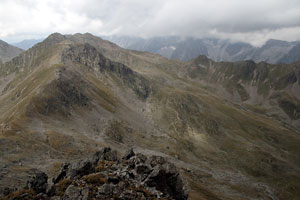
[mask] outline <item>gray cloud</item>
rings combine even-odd
[[[69,33],[84,32],[89,32],[99,35],[108,34],[130,35],[146,37],[168,35],[194,36],[197,37],[214,37],[249,42],[255,45],[261,45],[269,38],[289,40],[300,40],[300,0],[294,0],[209,0],[119,0],[87,0],[83,1],[75,0],[45,0],[41,1],[35,0],[0,0],[0,38],[8,41],[19,40],[26,38],[38,37],[45,36],[53,32]]]

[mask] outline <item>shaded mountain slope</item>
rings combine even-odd
[[[291,49],[288,54],[284,55],[280,60],[279,62],[282,63],[291,63],[299,60],[300,56],[300,45],[299,43]]]
[[[2,59],[3,62],[6,62],[10,60],[18,55],[23,52],[23,50],[14,46],[10,45],[9,44],[5,42],[0,40],[0,63]]]
[[[285,68],[262,63],[261,69],[251,62],[233,63],[216,63],[204,57],[200,57],[188,63],[166,59],[149,53],[125,50],[112,43],[88,34],[62,35],[57,33],[51,35],[45,40],[2,66],[0,70],[1,88],[0,105],[0,165],[4,167],[0,169],[0,188],[24,185],[24,177],[28,175],[32,167],[46,172],[51,177],[57,173],[61,164],[68,160],[72,161],[87,156],[101,147],[109,145],[121,152],[133,145],[137,151],[149,155],[161,155],[177,166],[184,179],[188,182],[190,199],[293,199],[299,197],[300,163],[300,140],[299,131],[293,124],[298,122],[293,106],[286,106],[296,118],[290,122],[267,115],[264,110],[245,107],[243,103],[247,101],[253,106],[261,99],[268,99],[277,92],[285,92],[297,101],[299,98],[291,88],[298,82],[297,65],[290,65]],[[263,92],[260,98],[257,88],[264,83],[275,88]],[[249,85],[256,79],[254,94],[249,92],[245,85]],[[270,104],[273,109],[280,109],[289,103]],[[272,80],[269,74],[277,74]],[[296,80],[291,72],[295,73]],[[261,75],[256,75],[259,70]]]

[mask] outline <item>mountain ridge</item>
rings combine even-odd
[[[1,172],[0,189],[9,186],[22,185],[31,168],[37,168],[47,173],[51,177],[58,173],[60,164],[82,158],[102,147],[109,145],[121,153],[133,145],[138,152],[148,155],[159,155],[167,158],[179,168],[182,175],[188,182],[190,199],[215,199],[216,195],[219,199],[254,199],[259,195],[263,198],[293,199],[299,197],[299,156],[299,130],[296,126],[299,120],[296,116],[294,120],[280,108],[280,103],[267,103],[269,107],[253,103],[247,98],[262,98],[262,100],[272,101],[271,95],[280,92],[288,93],[283,104],[289,114],[297,112],[297,104],[292,101],[300,99],[290,87],[299,85],[298,64],[284,65],[256,64],[250,60],[238,63],[215,62],[203,56],[189,62],[169,60],[159,55],[131,50],[127,50],[90,34],[63,35],[56,33],[0,67],[0,126],[0,165],[5,166]],[[258,85],[265,82],[275,87],[266,96],[258,95]],[[249,89],[248,87],[255,78],[262,80]],[[278,111],[274,116],[267,109]],[[289,76],[289,72],[294,72],[295,76]],[[288,102],[292,102],[296,107],[292,106]]]

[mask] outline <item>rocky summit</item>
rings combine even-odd
[[[183,181],[175,165],[169,162],[165,158],[158,156],[152,156],[148,157],[140,153],[135,153],[132,149],[128,150],[120,160],[117,156],[117,152],[108,147],[106,147],[94,154],[91,158],[79,161],[72,164],[68,163],[63,164],[59,174],[51,180],[48,180],[48,175],[37,169],[32,169],[33,174],[27,182],[26,187],[14,191],[8,188],[4,190],[5,196],[0,200],[7,200],[11,199],[16,200],[28,200],[32,199],[39,200],[66,200],[119,199],[133,199],[165,199],[186,200],[188,197]]]

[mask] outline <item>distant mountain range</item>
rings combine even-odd
[[[272,39],[266,42],[263,46],[259,48],[243,42],[232,42],[228,40],[214,39],[198,39],[189,37],[187,38],[183,38],[175,36],[165,37],[156,37],[148,39],[144,39],[136,37],[122,36],[110,36],[106,37],[104,36],[103,38],[115,43],[124,48],[135,50],[144,51],[159,54],[165,57],[175,59],[179,59],[183,61],[187,61],[195,58],[200,55],[204,55],[216,61],[228,61],[232,62],[236,61],[251,60],[258,62],[264,61],[272,64],[285,63],[291,63],[300,60],[300,42],[290,42]]]
[[[36,44],[43,41],[44,39],[45,38],[41,38],[39,39],[29,39],[21,41],[22,42],[14,43],[13,45],[22,49],[26,50],[30,48]]]

